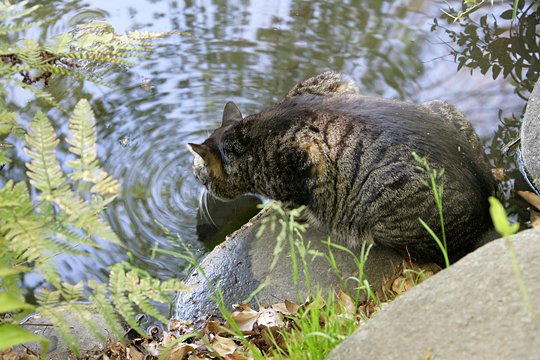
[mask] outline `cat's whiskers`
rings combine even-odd
[[[211,214],[208,208],[208,192],[205,188],[201,195],[199,202],[200,205],[199,205],[201,213],[202,219],[206,222],[212,225],[217,227],[217,225],[213,219]]]

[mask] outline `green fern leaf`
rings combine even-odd
[[[59,142],[48,119],[44,114],[39,112],[30,124],[26,137],[26,141],[28,146],[24,152],[32,159],[31,162],[26,164],[28,169],[27,174],[30,179],[30,183],[36,188],[42,192],[40,198],[46,199],[61,187],[65,188],[65,177],[61,170],[60,165],[56,157],[56,147]]]
[[[15,121],[16,117],[17,117],[16,113],[6,110],[8,109],[2,108],[0,106],[0,136],[8,134],[12,132],[16,126],[17,125]]]
[[[44,101],[50,105],[60,110],[64,113],[67,114],[68,112],[65,108],[58,103],[50,93],[37,88],[38,87],[28,85],[21,82],[16,82],[17,85],[32,93],[35,97]]]
[[[87,233],[83,233],[79,230],[70,225],[68,220],[63,218],[61,214],[57,214],[58,221],[54,222],[51,227],[51,231],[54,233],[57,238],[69,244],[73,244],[74,248],[73,251],[76,251],[75,247],[80,245],[84,245],[89,246],[95,248],[101,248],[94,240],[93,241]],[[87,255],[86,253],[82,253],[82,255]]]
[[[129,299],[137,305],[141,310],[141,311],[154,318],[162,322],[167,323],[168,319],[161,315],[155,306],[150,303],[144,293],[136,290],[129,291]]]
[[[72,77],[77,78],[81,80],[85,80],[110,88],[114,88],[114,85],[106,82],[95,77],[87,76],[79,72],[77,72],[61,66],[57,66],[46,64],[40,64],[40,66],[34,66],[34,68],[38,68],[39,70],[46,71],[50,72],[50,73],[68,77]]]
[[[0,35],[7,35],[11,33],[21,32],[21,31],[34,27],[41,25],[44,22],[40,21],[36,21],[34,22],[23,24],[0,24]]]
[[[117,310],[129,325],[129,326],[140,334],[144,334],[143,330],[139,325],[136,318],[136,313],[131,303],[125,293],[126,285],[126,274],[122,263],[114,265],[112,268],[109,279],[109,285],[111,292],[111,298]]]
[[[40,44],[35,41],[31,39],[24,39],[24,44],[23,49],[21,49],[17,52],[17,56],[22,63],[31,68],[39,67],[43,63],[43,59],[41,55],[42,50]]]
[[[48,306],[43,305],[39,307],[38,312],[43,316],[51,319],[57,331],[59,332],[63,339],[67,344],[70,350],[74,352],[78,356],[80,354],[76,338],[75,337],[71,328],[65,319],[66,315],[65,311],[66,312],[72,310],[65,307],[60,307],[52,305]]]
[[[109,300],[107,296],[107,288],[105,284],[98,283],[93,281],[89,281],[88,284],[92,291],[92,295],[90,295],[90,301],[95,305],[102,316],[109,330],[111,330],[114,335],[117,339],[122,339],[125,332],[119,321],[118,316],[113,306]]]
[[[50,40],[48,42],[45,46],[45,50],[46,50],[53,54],[60,54],[68,52],[71,46],[70,44],[72,40],[72,35],[69,33],[65,33],[56,36]]]
[[[29,1],[20,1],[17,3],[12,5],[8,2],[0,3],[0,21],[12,20],[25,17],[40,8],[40,5],[36,5],[29,8],[25,8]]]
[[[67,162],[69,166],[77,170],[72,176],[73,179],[79,179],[84,178],[84,171],[94,166],[97,158],[97,151],[96,147],[97,135],[95,127],[95,119],[94,114],[87,100],[82,98],[77,104],[69,121],[69,127],[72,137],[65,140],[70,144],[69,151],[79,157],[75,160]]]
[[[97,135],[95,127],[95,119],[93,111],[87,101],[83,99],[79,101],[75,108],[72,116],[70,120],[70,131],[71,137],[66,140],[70,144],[69,151],[78,157],[74,160],[68,162],[68,165],[76,170],[71,176],[72,179],[77,180],[81,179],[94,185],[91,189],[92,193],[97,193],[103,195],[115,195],[119,193],[120,188],[119,183],[115,180],[98,166],[96,145]]]
[[[91,60],[97,62],[107,63],[119,65],[129,66],[133,66],[135,64],[132,62],[122,58],[127,58],[132,57],[132,54],[125,52],[71,52],[69,53],[62,54],[63,59],[64,58],[82,60]]]

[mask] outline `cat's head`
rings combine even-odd
[[[188,147],[194,157],[192,165],[192,169],[195,176],[213,195],[225,200],[230,200],[248,192],[244,185],[245,180],[237,170],[238,166],[235,162],[232,152],[228,151],[232,142],[236,142],[233,135],[230,134],[234,132],[233,127],[242,126],[243,117],[240,111],[236,105],[232,102],[228,102],[224,109],[221,126],[212,133],[210,137],[201,144],[188,143]]]

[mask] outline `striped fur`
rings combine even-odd
[[[190,144],[195,157],[193,169],[196,176],[216,196],[229,200],[244,193],[255,193],[296,206],[306,205],[313,221],[352,248],[366,240],[405,253],[420,261],[442,261],[441,253],[435,242],[418,222],[420,217],[435,230],[440,228],[439,217],[431,189],[422,184],[427,175],[420,172],[410,153],[414,152],[427,158],[432,168],[445,170],[443,203],[449,254],[454,261],[472,250],[476,241],[491,228],[487,198],[494,193],[495,185],[480,142],[471,125],[454,107],[440,100],[420,105],[358,95],[354,84],[343,81],[338,73],[325,73],[297,84],[280,103],[244,119],[234,104],[227,104],[222,125],[201,145]]]

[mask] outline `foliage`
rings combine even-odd
[[[418,156],[414,151],[412,154],[414,160],[420,165],[416,168],[422,172],[427,173],[429,177],[429,181],[425,180],[421,180],[424,185],[432,189],[440,221],[442,241],[438,236],[420,217],[419,220],[422,225],[434,239],[439,247],[443,255],[446,267],[450,266],[447,248],[443,210],[442,200],[443,192],[443,185],[444,169],[439,170],[431,168],[426,158]]]
[[[304,243],[302,235],[309,226],[305,223],[301,223],[296,220],[301,214],[305,207],[301,207],[294,209],[286,210],[281,202],[272,202],[266,206],[269,211],[269,215],[263,219],[261,226],[258,230],[256,236],[261,236],[264,232],[270,230],[273,234],[279,225],[279,229],[273,253],[273,260],[270,266],[270,270],[274,269],[280,256],[288,244],[289,255],[291,262],[293,277],[293,281],[296,286],[299,282],[299,266],[298,262],[299,258],[303,266],[302,267],[306,289],[311,292],[311,285],[309,273],[307,270],[306,255],[317,256],[322,256],[317,252],[311,251],[307,249]],[[254,296],[256,292],[262,289],[261,286],[250,298]]]
[[[270,357],[278,359],[297,358],[305,358],[322,359],[357,328],[362,315],[359,306],[361,291],[368,295],[368,301],[374,306],[380,302],[365,279],[363,269],[368,256],[370,247],[364,244],[359,256],[349,249],[334,243],[328,238],[325,243],[328,247],[328,253],[324,255],[342,285],[342,289],[337,295],[331,290],[325,297],[319,288],[313,286],[308,264],[313,257],[324,256],[320,252],[310,249],[310,243],[305,242],[303,235],[308,225],[297,220],[305,208],[285,209],[282,203],[274,201],[267,205],[268,214],[263,219],[256,235],[260,236],[267,231],[277,235],[270,269],[275,268],[279,256],[287,255],[292,269],[294,285],[297,290],[302,272],[305,288],[310,296],[301,307],[290,301],[269,306],[260,305],[260,311],[255,311],[245,304],[240,305],[241,311],[232,312],[224,306],[222,289],[215,289],[215,298],[221,314],[226,321],[227,326],[223,329],[225,338],[218,338],[208,346],[223,357],[228,353],[222,353],[221,347],[230,342],[230,335],[240,342],[241,348],[233,350],[235,354],[245,352],[257,359],[264,359]],[[358,275],[344,279],[338,268],[333,251],[337,249],[352,256],[358,269]],[[258,335],[256,330],[249,340],[244,336],[246,332],[250,333],[255,323],[262,333]],[[264,286],[264,284],[251,294],[245,302],[249,302]],[[350,279],[355,286],[347,286]],[[298,300],[302,301],[297,293]]]
[[[451,8],[447,11],[443,9],[440,10],[447,16],[453,20],[453,22],[459,21],[460,19],[478,9],[487,2],[484,0],[463,0],[461,4],[461,10],[456,10]],[[513,0],[513,12],[512,19],[515,19],[519,2],[519,0]],[[490,0],[491,6],[493,6],[494,1]]]
[[[111,85],[100,78],[98,68],[99,64],[109,65],[102,70],[109,70],[111,65],[128,66],[134,63],[128,59],[140,57],[152,51],[153,41],[175,33],[185,34],[177,31],[167,32],[146,32],[134,31],[121,35],[116,34],[112,26],[104,22],[95,22],[78,26],[72,31],[58,35],[41,44],[32,39],[20,38],[22,30],[39,25],[42,22],[33,22],[27,23],[23,20],[38,9],[41,5],[26,8],[28,1],[23,1],[13,5],[8,3],[0,4],[0,19],[3,23],[0,27],[0,35],[5,35],[6,41],[0,41],[0,78],[11,84],[22,87],[48,103],[65,111],[51,93],[45,89],[34,87],[30,85],[42,82],[46,87],[54,76],[70,77],[81,80],[86,80],[98,84],[111,87]]]
[[[458,64],[458,70],[465,66],[471,69],[471,72],[478,68],[483,75],[491,71],[494,80],[501,75],[505,78],[510,77],[517,84],[516,91],[524,100],[528,97],[523,92],[532,90],[540,75],[540,35],[537,30],[537,25],[540,21],[540,7],[537,2],[521,0],[515,3],[515,7],[503,11],[498,18],[489,14],[482,14],[477,22],[469,13],[464,14],[456,20],[456,24],[462,29],[445,28],[436,18],[431,29],[443,28],[452,42],[460,47],[451,49],[451,53]],[[504,21],[513,20],[509,27]],[[452,23],[452,18],[445,17]]]
[[[497,198],[491,197],[489,198],[490,205],[490,213],[495,229],[501,236],[506,237],[515,234],[519,229],[519,223],[510,224],[507,218],[504,208]]]
[[[41,6],[28,7],[28,0],[12,5],[8,2],[0,2],[0,169],[12,160],[11,150],[16,142],[23,143],[26,157],[27,181],[6,180],[0,187],[0,314],[11,314],[0,319],[0,349],[27,342],[40,340],[44,351],[47,341],[17,326],[19,321],[33,310],[51,319],[73,351],[77,352],[77,344],[57,304],[63,304],[95,333],[99,330],[81,314],[81,300],[90,298],[101,312],[106,322],[120,340],[124,337],[117,313],[138,332],[144,333],[134,318],[137,311],[143,311],[161,320],[166,320],[156,309],[153,302],[169,302],[168,293],[184,289],[183,285],[175,280],[161,281],[151,278],[148,273],[127,263],[114,264],[108,284],[90,283],[71,284],[64,282],[56,267],[55,257],[60,254],[85,256],[84,247],[97,247],[97,238],[122,246],[115,234],[101,215],[104,210],[120,191],[120,185],[99,164],[96,147],[97,136],[94,113],[86,99],[79,100],[72,112],[66,137],[59,137],[47,114],[38,110],[37,114],[14,113],[5,101],[10,87],[21,87],[40,99],[62,111],[54,120],[65,121],[64,115],[68,113],[48,89],[51,81],[68,77],[77,81],[86,80],[102,85],[110,86],[98,76],[97,66],[108,65],[103,69],[131,65],[129,58],[135,58],[151,51],[152,41],[169,34],[133,32],[118,36],[112,27],[105,23],[88,24],[50,39],[43,44],[23,37],[22,31],[42,23],[24,21]],[[47,287],[39,288],[33,305],[27,300],[21,284],[29,274],[42,276]],[[58,159],[58,146],[67,147],[69,156],[63,164]],[[24,133],[21,124],[27,116],[33,119]]]

